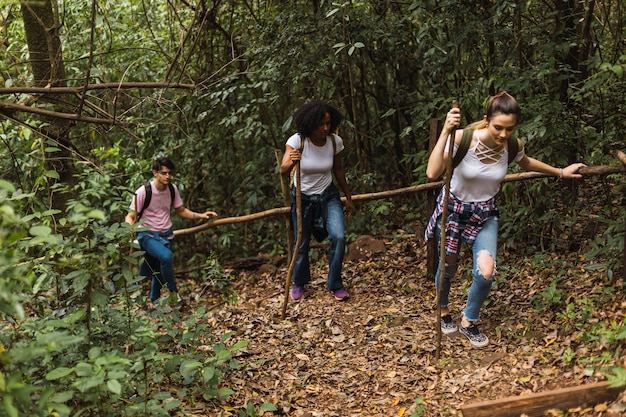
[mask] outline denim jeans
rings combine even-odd
[[[498,227],[498,217],[489,217],[480,230],[472,247],[473,253],[473,281],[469,289],[467,302],[463,313],[469,321],[477,321],[480,319],[479,312],[491,289],[496,270],[495,269],[495,262],[497,249]],[[456,270],[456,265],[446,265],[447,274],[444,270],[444,278],[441,295],[440,302],[441,307],[447,307],[449,303],[449,295],[451,280]],[[479,267],[478,262],[478,257],[481,251],[486,251],[494,260],[494,272],[490,279],[486,279]],[[439,281],[441,274],[441,266],[439,264],[435,279],[435,284],[438,292],[439,286]],[[440,231],[441,223],[439,218],[437,230],[438,238],[440,238]]]
[[[341,274],[343,261],[345,250],[345,231],[343,205],[340,199],[338,198],[332,198],[327,201],[327,209],[325,225],[330,242],[329,259],[329,269],[327,281],[327,288],[331,291],[339,289],[343,287]],[[309,283],[311,278],[310,273],[309,246],[312,235],[312,225],[303,224],[301,241],[298,251],[293,273],[293,279],[294,285],[303,286]],[[292,218],[294,229],[297,233],[297,216],[294,209],[292,211]]]
[[[138,233],[138,241],[141,249],[145,251],[144,260],[141,264],[139,274],[142,276],[151,277],[150,301],[154,302],[160,298],[162,287],[166,285],[169,291],[173,292],[177,292],[177,287],[174,275],[172,248],[172,241],[166,237],[172,234],[171,230],[164,233],[160,233],[148,231]]]

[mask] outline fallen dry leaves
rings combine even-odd
[[[262,415],[319,416],[461,416],[460,407],[465,404],[579,385],[603,380],[602,374],[591,366],[602,356],[606,365],[612,364],[614,351],[607,351],[609,343],[584,340],[584,326],[563,328],[559,314],[575,314],[584,309],[586,324],[623,323],[626,300],[624,291],[606,292],[607,283],[600,271],[586,271],[582,268],[566,271],[552,269],[560,255],[550,254],[550,266],[543,269],[526,259],[518,259],[505,253],[500,256],[500,277],[482,313],[481,327],[492,341],[485,349],[474,349],[458,333],[442,337],[441,359],[435,360],[436,328],[434,301],[434,284],[425,278],[425,246],[415,235],[402,234],[384,238],[386,252],[372,254],[365,259],[347,263],[344,268],[344,283],[350,292],[350,300],[338,303],[325,289],[326,266],[323,261],[313,267],[313,281],[300,302],[289,301],[286,319],[280,319],[284,293],[285,266],[249,272],[232,271],[236,277],[230,289],[236,294],[236,301],[225,303],[216,295],[216,299],[205,298],[194,302],[216,307],[209,318],[216,333],[233,332],[232,343],[242,339],[250,341],[241,359],[247,366],[226,375],[224,385],[236,391],[224,404],[198,404],[202,409],[197,415],[236,416],[250,401],[258,405],[271,401],[279,411]],[[605,404],[582,410],[553,410],[554,415],[614,416],[625,415],[616,405]],[[531,302],[533,296],[545,301],[544,292],[556,276],[561,276],[558,286],[564,298],[561,303],[538,307]],[[456,320],[469,284],[467,267],[463,267],[452,290]],[[584,298],[590,305],[578,304],[572,313],[566,306]],[[577,264],[564,258],[562,265]]]

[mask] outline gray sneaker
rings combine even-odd
[[[453,333],[457,331],[457,327],[453,320],[451,315],[449,314],[445,314],[447,315],[441,316],[440,326],[443,334],[448,334]]]
[[[485,334],[480,331],[477,325],[472,323],[469,327],[465,327],[461,324],[459,328],[460,333],[466,336],[472,345],[479,348],[488,345],[489,340]]]

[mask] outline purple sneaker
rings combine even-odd
[[[346,300],[349,296],[347,290],[343,287],[340,288],[332,291],[333,294],[336,299],[340,301]]]
[[[291,295],[292,299],[297,300],[301,299],[303,297],[304,293],[304,286],[302,286],[294,285],[291,291]]]

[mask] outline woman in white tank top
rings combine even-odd
[[[443,333],[455,332],[457,327],[452,317],[449,296],[451,281],[457,271],[460,242],[471,243],[473,251],[473,281],[470,287],[466,304],[461,313],[459,331],[476,347],[486,346],[489,341],[486,335],[480,331],[476,323],[480,319],[479,312],[490,291],[496,270],[496,258],[498,227],[498,210],[496,197],[508,167],[508,140],[521,118],[521,107],[509,93],[501,92],[489,100],[483,120],[471,124],[465,128],[473,130],[471,142],[466,154],[453,171],[450,184],[450,194],[446,224],[446,253],[444,277],[440,298],[441,312],[441,328]],[[444,172],[449,158],[453,157],[462,141],[463,130],[456,127],[460,125],[460,110],[454,107],[448,113],[440,136],[429,158],[426,174],[430,180],[437,180]],[[513,160],[522,168],[528,171],[536,171],[562,178],[581,178],[579,170],[584,164],[576,163],[564,168],[557,168],[527,156],[522,143],[516,138],[518,151]],[[426,239],[440,238],[444,188],[437,199],[437,206],[429,222],[426,232]],[[454,148],[452,152],[448,149],[448,138],[454,132]],[[438,292],[441,271],[439,267],[434,280]]]

